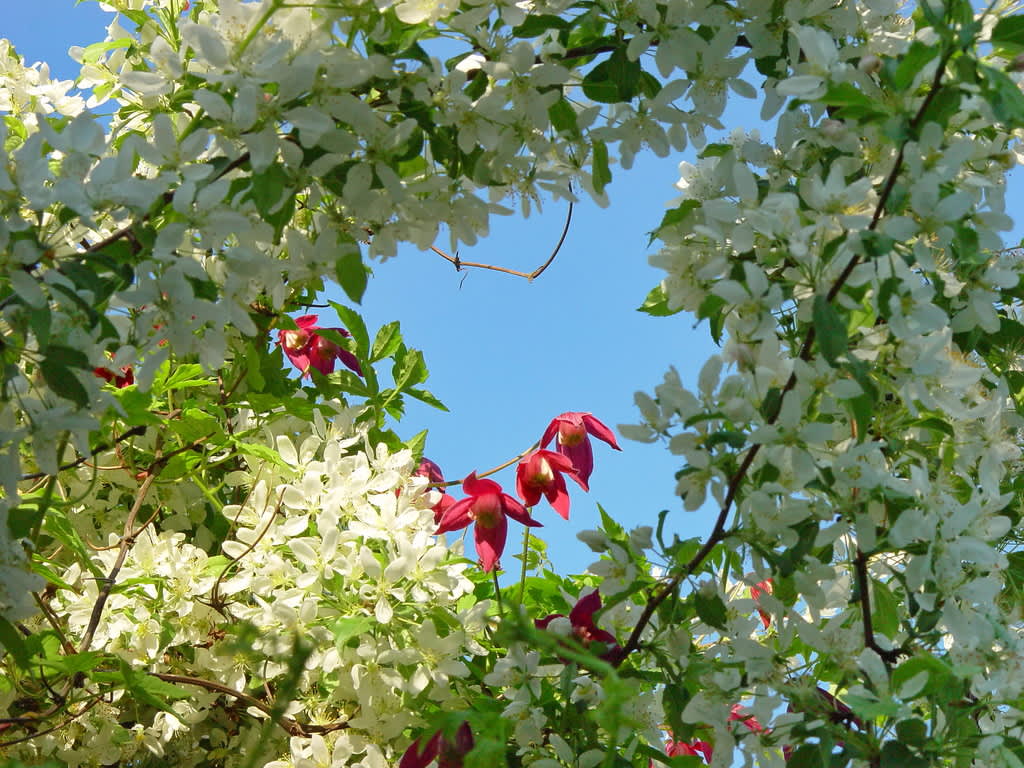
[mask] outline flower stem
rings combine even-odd
[[[492,574],[495,591],[496,600],[498,608],[498,613],[500,617],[504,618],[504,611],[500,588],[498,580],[498,572],[496,568],[491,572]]]
[[[236,54],[239,59],[242,56],[255,37],[270,19],[279,9],[283,3],[282,0],[274,0],[242,41],[237,49]]]
[[[522,556],[522,564],[519,595],[518,601],[521,606],[523,602],[525,594],[525,584],[528,570],[527,566],[530,537],[530,528],[524,526],[524,530]],[[528,515],[531,513],[532,507],[527,510]]]

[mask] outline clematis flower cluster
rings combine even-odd
[[[593,457],[587,434],[593,434],[620,451],[613,433],[590,413],[566,412],[552,420],[541,439],[541,449],[532,451],[517,464],[516,491],[527,507],[534,507],[543,495],[563,519],[569,519],[570,501],[564,476],[570,477],[586,491],[589,476],[593,469]],[[507,516],[529,527],[541,526],[521,503],[502,491],[501,486],[494,481],[479,478],[474,471],[463,482],[463,490],[470,497],[453,503],[446,493],[434,508],[438,519],[438,534],[459,530],[473,523],[476,547],[484,572],[497,568],[507,539]],[[435,463],[421,465],[421,472],[436,482],[443,482],[443,476]],[[558,452],[542,449],[555,435],[559,435]]]

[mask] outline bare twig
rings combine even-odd
[[[573,205],[570,201],[565,223],[560,236],[553,250],[547,260],[531,272],[524,272],[501,266],[475,262],[471,262],[460,259],[458,255],[452,256],[435,246],[429,246],[431,250],[453,264],[457,272],[465,268],[475,268],[486,269],[524,278],[531,282],[542,274],[551,264],[560,250],[567,236],[571,222]]]
[[[191,685],[233,697],[248,706],[254,707],[269,717],[273,717],[273,707],[262,701],[245,693],[236,690],[217,682],[190,676],[164,673],[150,672],[151,676],[173,684]],[[281,716],[275,721],[291,736],[305,737],[317,733],[327,733],[348,728],[348,721],[338,721],[321,725],[300,723],[292,718],[285,716]]]

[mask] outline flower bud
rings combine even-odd
[[[858,69],[863,73],[870,75],[877,73],[882,68],[882,60],[877,56],[872,54],[868,54],[861,57],[858,64]]]

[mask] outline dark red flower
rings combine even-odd
[[[568,618],[572,629],[573,635],[583,646],[588,647],[594,642],[601,643],[607,649],[599,656],[606,661],[613,661],[617,659],[621,649],[614,635],[597,627],[593,618],[594,614],[601,609],[602,605],[600,594],[596,590],[580,598],[571,610]],[[544,618],[535,620],[535,626],[539,629],[547,629],[551,621],[557,618],[565,618],[563,614],[552,614]]]
[[[605,442],[615,449],[620,450],[615,437],[611,430],[589,412],[566,412],[552,420],[543,434],[540,445],[543,449],[557,434],[556,450],[571,461],[576,471],[579,483],[584,490],[589,490],[588,482],[593,469],[593,454],[588,434]]]
[[[435,519],[435,523],[439,524],[443,515],[456,501],[454,497],[444,491],[441,487],[445,481],[443,474],[439,466],[431,460],[424,457],[412,475],[425,477],[431,482],[431,486],[442,493],[441,497],[432,508]]]
[[[755,733],[765,732],[766,730],[753,715],[742,715],[742,708],[740,704],[734,704],[731,709],[730,715],[728,721],[740,721],[751,731]]]
[[[702,756],[706,763],[710,763],[713,755],[713,748],[708,742],[696,739],[688,743],[684,742],[677,742],[670,739],[666,741],[665,748],[666,755],[670,757],[679,756]]]
[[[766,611],[760,607],[760,598],[762,594],[772,594],[773,590],[772,583],[770,579],[759,582],[750,588],[751,592],[751,598],[755,600],[759,605],[757,609],[763,625],[766,629],[770,625],[771,621],[771,615]]]
[[[420,739],[416,739],[407,749],[400,760],[399,768],[425,768],[436,758],[438,762],[438,768],[460,768],[463,764],[463,759],[472,749],[474,745],[474,739],[468,722],[464,721],[457,730],[453,741],[449,740],[442,731],[437,731],[420,751]]]
[[[133,385],[135,383],[133,370],[131,366],[122,366],[120,375],[115,373],[104,367],[96,367],[93,371],[94,375],[105,380],[109,383],[113,383],[118,389]]]
[[[318,315],[310,314],[293,319],[298,329],[279,331],[279,343],[285,355],[304,375],[309,375],[310,368],[314,368],[326,375],[334,371],[336,361],[339,360],[350,369],[362,377],[361,367],[357,358],[350,352],[317,333],[318,330],[333,330],[346,337],[350,334],[342,328],[323,329],[317,325]]]
[[[498,483],[487,479],[479,479],[474,471],[463,480],[463,491],[469,496],[454,503],[444,512],[439,523],[438,534],[461,529],[474,522],[474,536],[477,553],[484,571],[490,571],[497,567],[507,539],[507,516],[531,528],[543,525],[530,517],[529,513],[521,503],[509,495],[504,493]]]
[[[543,494],[551,505],[564,519],[568,520],[570,503],[563,472],[583,487],[570,459],[560,454],[546,450],[536,450],[518,464],[516,478],[517,492],[527,506],[531,507],[537,504]]]

